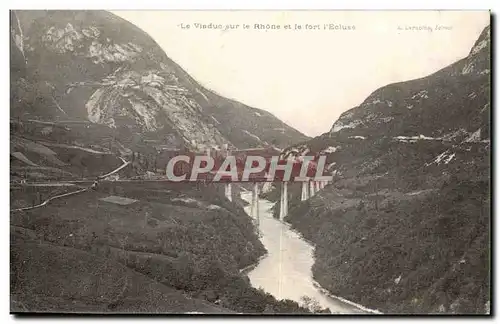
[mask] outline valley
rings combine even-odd
[[[222,97],[202,87],[168,57],[148,35],[124,20],[104,11],[12,11],[11,42],[11,87],[10,128],[11,158],[10,162],[11,301],[11,312],[158,313],[292,313],[309,311],[292,301],[277,301],[274,297],[251,287],[238,270],[253,263],[265,252],[238,197],[233,204],[225,198],[223,188],[213,184],[168,184],[152,180],[159,174],[164,175],[167,163],[173,154],[180,151],[202,152],[207,148],[218,149],[224,145],[234,148],[261,146],[285,146],[307,137],[286,125],[271,114]]]
[[[174,62],[150,36],[130,23],[106,11],[11,11],[10,194],[10,261],[11,313],[247,313],[251,314],[362,313],[375,310],[384,314],[490,314],[491,176],[491,99],[490,26],[486,27],[466,57],[424,78],[386,85],[369,95],[360,105],[344,112],[326,133],[311,139],[268,112],[224,97],[202,86]],[[224,184],[207,181],[174,183],[161,180],[172,157],[180,153],[203,154],[224,149],[239,153],[263,149],[299,159],[306,155],[321,156],[331,182],[308,199],[302,199],[300,183],[290,183],[284,192],[279,181],[267,186],[261,195],[263,219],[260,228],[248,214],[251,184],[234,184],[229,196]],[[283,221],[272,219],[280,214],[280,191],[287,195],[288,212]],[[288,278],[276,278],[286,271],[273,266],[287,266]],[[289,288],[295,283],[302,287],[300,291]]]
[[[472,47],[467,57],[424,78],[388,85],[375,91],[357,107],[343,113],[328,132],[311,140],[286,148],[285,153],[297,156],[319,152],[326,153],[328,164],[336,168],[333,182],[307,201],[301,201],[300,185],[289,186],[289,212],[285,220],[316,246],[313,276],[318,283],[332,293],[387,314],[488,314],[490,310],[491,170],[490,27],[486,27]],[[266,199],[276,202],[279,198],[279,184],[274,190],[265,194]],[[278,218],[280,205],[276,203],[273,214]]]

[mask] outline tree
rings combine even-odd
[[[264,309],[263,314],[274,314],[275,312],[273,307],[274,306],[270,304],[266,304]]]
[[[302,306],[308,309],[313,313],[320,313],[324,311],[318,301],[313,298],[306,296],[302,296],[300,299]]]

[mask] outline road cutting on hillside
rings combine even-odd
[[[91,186],[75,191],[59,195],[54,196],[37,205],[29,207],[18,208],[16,209],[10,210],[10,212],[14,212],[30,210],[42,207],[47,205],[51,201],[56,199],[74,195],[88,191],[96,187],[99,181],[106,178],[111,175],[114,174],[130,164],[130,162],[120,157],[123,164],[114,170],[106,174],[97,177]],[[62,182],[58,181],[59,184],[66,183],[64,184],[69,184],[72,182]]]

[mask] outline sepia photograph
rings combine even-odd
[[[491,12],[487,10],[355,11],[315,10],[10,10],[10,203],[10,314],[61,314],[322,315],[388,316],[393,315],[492,315],[491,126]]]

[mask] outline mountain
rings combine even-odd
[[[149,36],[129,22],[103,11],[11,11],[11,20],[10,195],[10,278],[11,312],[146,313],[289,313],[309,311],[290,300],[278,300],[253,286],[239,270],[254,264],[266,252],[248,216],[237,198],[238,187],[233,188],[233,201],[228,200],[221,185],[196,183],[174,184],[139,180],[165,173],[165,165],[173,151],[183,149],[198,151],[227,144],[231,148],[270,146],[284,147],[308,138],[268,113],[222,97],[201,86],[170,59]]]
[[[315,279],[324,287],[335,294],[372,308],[391,313],[489,313],[490,297],[490,195],[491,155],[490,132],[491,101],[490,26],[484,29],[467,57],[424,78],[387,85],[375,91],[360,105],[342,114],[328,133],[286,149],[285,154],[301,155],[308,151],[328,155],[327,161],[334,173],[334,181],[308,201],[300,202],[300,188],[294,186],[289,190],[291,206],[287,221],[316,245],[316,261],[313,271]]]
[[[270,113],[223,97],[203,87],[167,56],[154,40],[134,25],[108,12],[102,11],[11,11],[11,162],[13,179],[52,179],[56,176],[70,178],[93,177],[120,165],[119,155],[133,161],[133,169],[127,176],[141,175],[147,171],[163,173],[171,151],[182,149],[204,151],[208,148],[220,149],[225,143],[230,148],[271,147],[285,147],[309,138],[285,124]]]
[[[270,113],[222,97],[200,85],[179,66],[169,58],[154,40],[134,25],[108,12],[102,11],[11,11],[11,117],[16,118],[56,122],[60,124],[78,121],[87,122],[88,127],[97,130],[86,136],[92,138],[104,138],[108,135],[113,137],[116,142],[132,150],[144,143],[153,144],[160,147],[185,147],[202,150],[207,147],[220,147],[224,144],[238,148],[261,146],[285,147],[297,142],[307,140],[306,136],[285,124]]]

